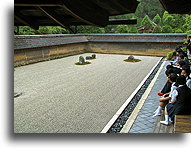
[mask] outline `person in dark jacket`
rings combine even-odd
[[[170,103],[166,105],[165,110],[165,121],[160,121],[161,124],[168,125],[170,120],[170,122],[173,122],[174,120],[175,115],[190,115],[191,113],[191,90],[187,87],[186,82],[186,77],[182,75],[178,77],[176,81],[179,86],[178,87],[173,93],[174,94],[172,98],[169,102]]]
[[[190,72],[191,74],[190,66],[186,65],[185,64],[182,68],[181,76],[182,75],[184,75],[186,78],[186,85],[189,86],[187,87],[191,89],[191,83]]]
[[[171,84],[168,80],[168,76],[169,77],[171,73],[174,73],[174,71],[170,66],[172,65],[167,65],[165,73],[167,77],[167,80],[164,86],[161,91],[161,92],[158,93],[159,96],[163,96],[165,94],[170,92],[172,83]]]
[[[186,50],[187,48],[187,54],[190,59],[191,55],[191,36],[189,36],[187,41],[187,45]]]

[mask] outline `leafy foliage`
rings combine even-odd
[[[162,27],[158,25],[153,29],[152,33],[161,33],[162,31]]]
[[[147,14],[143,19],[141,23],[143,25],[144,25],[146,30],[150,30],[154,27],[153,26],[152,22],[148,16]]]
[[[168,52],[167,55],[166,59],[168,60],[172,60],[173,56],[173,52]]]
[[[161,25],[161,23],[162,21],[160,16],[159,15],[158,13],[153,19],[153,22],[157,24],[157,25]]]
[[[162,32],[165,33],[171,33],[173,31],[171,26],[170,25],[166,25],[162,27]]]

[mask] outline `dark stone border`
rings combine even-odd
[[[151,82],[155,75],[159,69],[164,60],[165,59],[162,59],[147,79],[139,90],[128,105],[121,114],[115,122],[110,128],[107,132],[108,133],[119,133],[123,127],[133,111],[141,98],[144,93]]]

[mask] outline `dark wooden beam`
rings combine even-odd
[[[70,15],[80,21],[90,25],[96,25],[91,22],[79,16],[68,8],[64,5],[62,5],[62,7],[66,13]]]
[[[122,5],[118,2],[116,1],[112,1],[110,2],[112,6],[114,6],[116,10],[121,11],[125,12],[123,13],[130,12],[126,7]]]
[[[92,1],[88,0],[77,0],[73,1],[69,0],[65,0],[64,3],[64,5],[62,6],[66,12],[70,14],[72,16],[79,20],[79,21],[87,23],[87,24],[96,26],[101,27],[99,26],[104,27],[106,26],[108,22],[109,16],[108,12],[97,5],[93,4]]]
[[[191,12],[191,4],[190,0],[160,0],[161,3],[165,10],[169,12],[170,13],[185,14],[190,14]]]
[[[63,0],[15,0],[14,3],[15,6],[59,6],[63,4]]]
[[[110,4],[110,1],[96,0],[95,0],[91,2],[96,3],[94,4],[98,5],[104,9],[106,9],[107,10],[109,14],[118,14],[121,12],[115,8],[115,7]]]
[[[128,8],[129,13],[135,13],[136,10],[138,5],[140,2],[136,0],[121,0],[119,1],[121,5],[125,7],[127,10]]]
[[[121,1],[115,0],[113,0],[109,2],[108,5],[111,5],[114,9],[118,11],[120,15],[123,14],[129,13],[133,13],[135,12],[137,7],[139,3],[138,1],[132,0],[119,0]],[[117,15],[119,14],[113,13],[110,14],[113,15]]]
[[[133,25],[137,24],[137,20],[109,20],[109,24],[107,25]]]
[[[70,25],[66,23],[59,15],[54,12],[54,9],[43,7],[36,7],[43,12],[45,14],[51,19],[56,22],[56,23],[64,28],[65,28],[74,33],[74,31],[68,26]]]
[[[137,24],[137,20],[122,20],[110,19],[108,23],[108,25],[132,25]],[[79,26],[84,25],[84,26],[89,24],[86,23],[77,21],[74,19],[65,19],[65,21],[69,24],[71,25],[69,26]],[[42,24],[46,25],[44,26],[49,26],[50,24],[47,20],[46,24],[44,21]],[[52,24],[52,26],[58,26],[58,24],[56,25],[57,24]],[[41,24],[41,21],[39,20],[38,22]]]
[[[109,22],[109,16],[110,16],[134,12],[138,4],[137,0],[104,0],[106,1],[100,0],[29,0],[31,1],[23,0],[15,0],[15,11],[21,14],[19,15],[15,14],[15,24],[25,25],[30,26],[33,28],[37,28],[39,26],[43,26],[47,25],[50,26],[54,26],[58,25],[63,27],[71,31],[74,30],[70,26],[84,25],[88,25],[100,27],[104,27],[111,23],[114,24],[122,23],[123,24],[132,23],[128,22],[118,21],[119,22],[113,21]]]
[[[23,17],[20,13],[16,12],[15,12],[14,16],[17,21],[27,26],[29,26],[34,29],[37,30],[39,29],[39,25],[36,23],[34,23],[35,21],[32,22],[29,18],[25,17]]]
[[[167,11],[167,8],[163,0],[159,0],[165,10]]]

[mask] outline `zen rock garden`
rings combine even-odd
[[[91,60],[96,59],[96,55],[94,54],[91,56],[86,56],[86,60]]]
[[[94,54],[91,55],[93,56],[86,56],[86,58],[85,58],[82,56],[79,57],[79,62],[75,63],[77,65],[84,65],[91,64],[91,62],[85,60],[91,60],[96,59],[96,55]],[[131,62],[136,63],[134,62],[139,62],[142,60],[138,59],[135,59],[135,57],[131,55],[126,59],[123,61],[127,62]]]
[[[127,59],[123,60],[126,62],[134,62],[132,63],[136,62],[140,62],[142,60],[138,59],[135,59],[134,56],[130,55]]]
[[[82,56],[79,57],[79,62],[75,63],[77,65],[84,65],[91,64],[91,62],[85,61],[85,58]],[[91,60],[96,59],[96,55],[94,54],[91,55],[93,56],[87,56],[86,55],[86,60]]]

